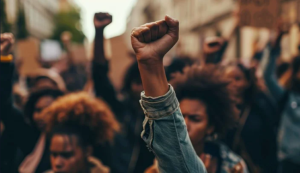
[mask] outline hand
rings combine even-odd
[[[103,29],[112,22],[112,16],[108,13],[103,13],[99,12],[101,13],[95,13],[94,18],[94,25],[96,29]]]
[[[217,163],[217,158],[210,156],[212,155],[206,154],[201,154],[200,158],[205,166],[206,169],[208,173],[216,173],[218,164]]]
[[[165,20],[156,21],[158,22],[149,23],[133,29],[131,36],[131,40],[132,46],[136,54],[137,59],[139,63],[148,64],[157,63],[162,63],[162,60],[165,54],[175,45],[178,40],[179,36],[179,22],[173,19],[166,15]]]
[[[70,43],[72,38],[72,34],[68,31],[66,31],[61,34],[61,39],[64,44],[66,44]]]
[[[279,34],[283,33],[281,34],[286,34],[288,33],[291,26],[291,24],[286,21],[284,21],[284,20],[280,18],[279,20],[278,18],[277,25],[277,30]]]
[[[0,47],[1,55],[4,55],[5,56],[10,54],[12,50],[14,42],[14,37],[12,33],[3,33],[2,35],[1,33],[0,43]]]
[[[208,55],[216,52],[219,51],[224,43],[224,39],[217,37],[209,37],[207,38],[206,38],[204,43],[203,50],[204,54]]]

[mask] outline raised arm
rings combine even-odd
[[[278,80],[276,76],[276,61],[277,59],[280,55],[281,50],[280,45],[281,40],[285,32],[281,29],[280,28],[277,36],[276,39],[273,44],[271,44],[270,50],[270,54],[269,61],[266,67],[264,74],[264,79],[267,86],[269,90],[272,95],[277,101],[278,102],[281,100],[284,95],[285,90],[279,84]]]
[[[153,151],[158,161],[160,173],[171,173],[169,172],[186,173],[194,172],[203,173],[206,171],[202,162],[196,154],[190,141],[185,123],[179,107],[179,104],[174,91],[172,87],[168,85],[162,61],[165,54],[174,46],[178,39],[179,29],[179,22],[167,16],[166,16],[164,20],[146,24],[136,28],[132,32],[131,38],[132,46],[136,54],[142,81],[145,92],[142,93],[141,105],[146,116],[143,125],[142,137],[147,144],[150,151]]]
[[[73,52],[71,48],[71,44],[72,34],[70,32],[66,31],[61,34],[61,38],[62,42],[67,54],[67,58],[68,64],[75,64],[74,59],[74,57]]]
[[[9,33],[4,33],[6,34],[1,34],[1,39],[0,43],[1,49],[0,75],[0,85],[1,83],[0,92],[0,112],[1,110],[0,118],[3,123],[5,127],[5,132],[10,136],[9,140],[17,146],[20,146],[21,150],[26,154],[30,153],[35,145],[36,140],[38,139],[38,135],[34,131],[25,121],[22,112],[13,106],[12,93],[12,81],[14,69],[13,58],[10,54],[14,40],[13,35]]]
[[[107,102],[117,116],[121,114],[122,109],[121,108],[121,104],[118,100],[113,86],[108,76],[109,66],[109,64],[105,56],[104,45],[104,31],[105,27],[109,25],[112,21],[112,17],[110,14],[106,13],[96,13],[94,17],[94,24],[96,33],[95,36],[94,47],[94,51],[92,63],[92,77],[94,84],[95,93],[97,97],[100,97]],[[117,118],[120,120],[120,117]]]

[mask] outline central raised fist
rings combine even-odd
[[[95,13],[94,18],[94,25],[96,29],[103,29],[112,22],[112,17],[109,13],[105,13],[99,12],[100,13]]]
[[[168,16],[166,16],[164,20],[154,22],[145,24],[139,27],[137,27],[132,30],[131,39],[132,46],[136,54],[137,59],[140,63],[153,64],[151,63],[161,62],[165,54],[175,45],[178,40],[179,36],[179,21],[175,20]]]

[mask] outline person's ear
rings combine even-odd
[[[209,126],[206,132],[206,133],[208,136],[212,135],[215,129],[215,127],[213,126]]]
[[[87,157],[92,156],[93,152],[93,147],[92,146],[88,146],[86,149],[86,155]]]

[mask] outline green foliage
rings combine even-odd
[[[25,14],[23,8],[19,8],[17,19],[17,21],[16,25],[17,31],[16,38],[20,39],[24,39],[28,37],[28,35],[29,35],[26,27],[26,23]]]
[[[6,13],[5,6],[5,2],[4,0],[0,0],[0,14],[1,28],[0,26],[1,30],[1,33],[6,32],[11,32],[11,24],[8,23]]]
[[[57,14],[54,19],[55,27],[52,37],[52,39],[60,41],[60,38],[61,34],[65,31],[69,31],[71,34],[72,32],[72,41],[75,42],[79,43],[83,43],[84,39],[85,39],[85,35],[83,34],[80,21],[81,21],[80,12],[80,10],[75,8],[70,9],[72,10],[66,11],[62,11]]]

